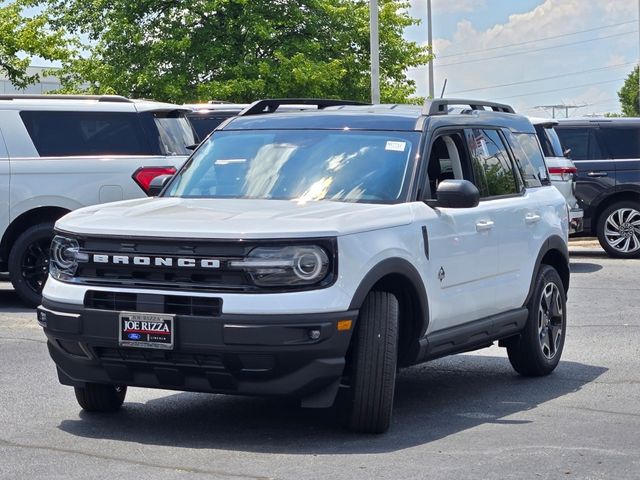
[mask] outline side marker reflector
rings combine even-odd
[[[337,322],[337,330],[340,331],[346,331],[351,329],[352,325],[352,320],[342,320]]]

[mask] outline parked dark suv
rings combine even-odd
[[[570,149],[569,155],[577,167],[577,185],[576,196],[580,205],[584,211],[584,226],[583,235],[596,235],[602,246],[610,256],[622,258],[640,258],[640,118],[600,118],[598,119],[573,119],[562,121],[556,126],[556,130],[565,149]]]

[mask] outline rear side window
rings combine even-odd
[[[536,133],[540,142],[545,157],[563,157],[563,150],[559,139],[554,129],[550,126],[536,125],[535,127]]]
[[[603,155],[594,128],[582,128],[569,127],[565,128],[555,128],[564,149],[570,149],[569,158],[573,160],[603,159]]]
[[[152,153],[139,120],[137,114],[125,112],[90,112],[22,111],[20,115],[39,155],[44,157],[63,156],[126,155],[148,155]]]
[[[630,128],[614,128],[601,125],[600,131],[600,137],[606,146],[611,158],[616,159],[629,159],[640,158],[640,127]]]
[[[480,192],[481,197],[495,197],[516,194],[519,190],[517,186],[516,174],[504,143],[496,130],[482,129],[473,129],[468,131],[467,139],[473,168],[474,182]]]
[[[527,188],[534,188],[549,184],[549,179],[547,170],[543,155],[538,142],[538,138],[535,134],[523,133],[516,133],[506,132],[512,147],[513,153],[515,157],[517,165]]]

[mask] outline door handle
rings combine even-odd
[[[525,216],[525,222],[528,224],[533,224],[538,222],[541,220],[541,216],[539,214],[531,213],[530,213]]]
[[[476,223],[476,230],[479,232],[487,231],[492,229],[494,225],[494,222],[489,220],[481,220],[477,222]]]
[[[608,174],[607,172],[597,171],[592,171],[587,173],[587,176],[592,177],[604,177],[608,176]]]

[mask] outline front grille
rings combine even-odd
[[[85,295],[84,304],[86,308],[102,310],[161,313],[190,316],[219,316],[221,312],[222,300],[218,298],[188,296],[124,293],[120,292],[98,291],[88,290]]]
[[[88,254],[88,261],[80,262],[71,282],[91,286],[106,286],[148,289],[162,289],[219,292],[246,292],[253,293],[313,289],[319,286],[257,287],[248,272],[229,267],[231,261],[244,260],[255,247],[268,245],[311,244],[323,246],[331,258],[330,272],[321,286],[326,287],[335,280],[337,271],[336,240],[331,238],[276,240],[242,240],[162,239],[138,237],[123,238],[113,237],[77,237],[82,254]],[[132,303],[134,299],[121,297],[118,301]],[[174,305],[178,309],[188,308],[183,305]],[[109,309],[121,310],[126,309],[116,306]],[[191,265],[179,264],[186,261]],[[196,304],[189,309],[200,307]]]

